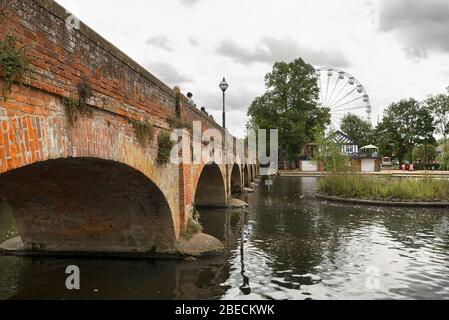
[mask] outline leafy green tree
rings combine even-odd
[[[428,163],[436,160],[437,156],[436,145],[434,144],[420,144],[415,147],[413,151],[413,160],[416,161],[419,159],[423,160],[426,163]]]
[[[437,159],[440,164],[440,169],[443,170],[449,170],[449,146],[447,145],[445,145],[443,153]]]
[[[400,101],[392,104],[385,110],[383,119],[376,129],[377,143],[381,149],[383,155],[390,154],[396,158],[401,162],[407,157],[412,162],[412,152],[416,144],[429,144],[435,141],[433,135],[435,128],[433,122],[433,117],[427,108],[414,99],[409,99]]]
[[[374,143],[373,138],[374,140],[374,130],[371,123],[368,121],[364,120],[356,115],[352,114],[348,114],[343,117],[341,123],[341,130],[347,135],[359,144],[360,148],[361,147]]]
[[[318,152],[314,155],[313,161],[320,162],[323,164],[325,171],[335,173],[342,173],[347,172],[351,170],[351,161],[350,157],[342,152],[342,145],[334,141],[332,138],[335,132],[330,132],[327,137],[322,130],[317,130],[315,135],[316,137],[316,143],[318,147]]]
[[[289,160],[296,160],[297,155],[304,145],[314,140],[315,128],[319,128],[322,132],[330,122],[330,109],[318,107],[317,102],[319,91],[315,69],[311,65],[306,63],[300,58],[289,63],[281,62],[276,62],[273,67],[272,71],[265,76],[265,83],[267,90],[262,96],[256,98],[251,104],[247,114],[251,117],[251,122],[254,128],[267,129],[279,129],[279,145],[286,150]]]
[[[429,97],[426,101],[427,107],[431,113],[434,117],[434,124],[436,128],[437,133],[441,134],[444,138],[444,142],[446,147],[448,146],[448,141],[447,137],[449,133],[449,86],[447,89],[447,94],[441,94],[434,96]]]

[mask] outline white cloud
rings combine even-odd
[[[233,134],[241,134],[245,132],[246,109],[254,97],[264,92],[264,75],[271,70],[271,63],[278,59],[292,59],[300,56],[310,63],[331,65],[342,68],[353,75],[363,83],[369,94],[374,108],[374,120],[389,103],[407,97],[424,98],[429,94],[443,92],[448,85],[449,46],[446,40],[447,22],[445,7],[447,0],[420,1],[416,0],[381,0],[379,9],[377,0],[282,0],[262,0],[256,1],[222,0],[207,1],[195,0],[166,1],[162,0],[92,0],[88,2],[76,0],[56,0],[95,30],[170,86],[179,85],[184,93],[192,91],[199,106],[205,106],[221,124],[221,92],[218,85],[224,75],[231,86],[227,93],[228,127]],[[419,56],[427,58],[417,60]]]

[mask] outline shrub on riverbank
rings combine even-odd
[[[378,200],[421,201],[449,201],[449,179],[444,179],[419,178],[415,179],[408,178],[406,179],[397,179],[389,177],[380,178],[363,176],[355,174],[336,174],[331,176],[323,177],[318,183],[318,192],[328,195],[350,198],[361,199]]]

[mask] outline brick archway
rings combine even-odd
[[[194,202],[194,206],[205,207],[212,207],[210,206],[225,207],[226,205],[226,197],[225,182],[220,168],[217,164],[213,163],[204,166],[199,179],[195,193]]]
[[[169,205],[163,193],[147,176],[128,166],[117,162],[95,158],[61,158],[36,163],[13,170],[0,175],[0,194],[12,211],[26,249],[35,251],[56,252],[71,252],[146,253],[172,247],[176,239],[174,225]]]
[[[251,178],[250,178],[248,165],[245,164],[244,166],[243,173],[244,171],[243,178],[244,187],[248,188],[249,187],[250,187]]]
[[[241,192],[242,190],[242,177],[240,167],[236,164],[234,164],[232,168],[230,179],[230,188],[231,194],[237,194]]]

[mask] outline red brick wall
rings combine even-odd
[[[0,0],[0,40],[8,34],[16,36],[19,43],[29,47],[33,59],[21,86],[14,85],[7,101],[0,99],[0,173],[14,169],[43,160],[70,157],[97,157],[122,162],[142,172],[156,184],[166,196],[174,217],[174,224],[178,236],[186,220],[185,212],[189,210],[197,181],[202,168],[197,166],[159,166],[155,164],[157,149],[156,138],[148,149],[142,148],[136,141],[135,131],[128,120],[133,119],[141,120],[148,119],[154,124],[156,131],[170,129],[166,119],[176,113],[176,93],[131,59],[88,27],[81,23],[80,30],[68,30],[65,23],[68,13],[61,6],[50,0]],[[82,82],[88,83],[93,95],[87,102],[94,111],[92,115],[80,117],[73,128],[68,123],[65,108],[61,101],[63,97],[78,99],[78,85]],[[190,106],[182,95],[180,109],[182,118],[187,121],[201,120],[203,130],[214,128],[223,129],[199,110]]]

